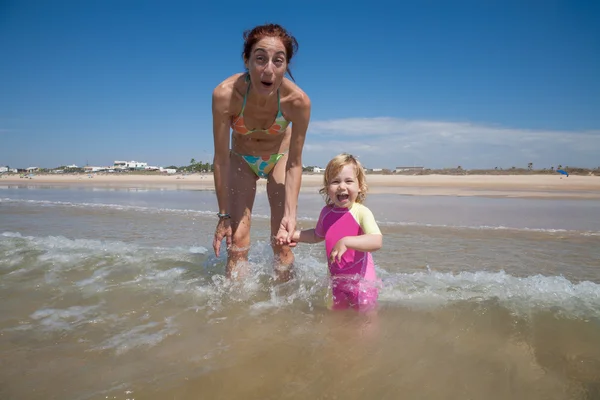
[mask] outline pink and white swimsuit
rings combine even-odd
[[[347,249],[339,262],[328,262],[329,272],[331,278],[332,302],[329,308],[336,309],[342,309],[351,308],[363,311],[369,310],[376,307],[378,294],[377,279],[373,259],[370,252],[363,252],[351,249]],[[345,208],[328,205],[322,209],[315,230],[316,235],[325,239],[327,259],[329,259],[332,250],[339,240],[347,236],[357,236],[365,234],[382,234],[371,211],[365,206],[360,203],[355,203],[349,208]]]

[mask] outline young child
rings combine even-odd
[[[378,295],[377,279],[371,252],[378,250],[382,247],[382,235],[371,211],[362,204],[366,196],[367,188],[365,174],[362,166],[358,160],[350,154],[343,153],[333,158],[328,164],[324,173],[324,187],[319,190],[325,197],[326,205],[321,211],[316,228],[294,232],[292,242],[317,243],[325,240],[325,244],[331,285],[331,309],[345,309],[350,308],[362,311],[370,311],[376,308]]]

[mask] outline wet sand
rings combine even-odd
[[[600,199],[600,177],[594,176],[523,175],[417,175],[413,176],[401,175],[366,175],[370,193],[384,193],[410,195],[469,196],[535,198]],[[190,190],[214,190],[213,174],[169,175],[103,174],[81,175],[35,175],[30,179],[13,175],[0,178],[0,184],[38,186],[48,185],[53,186],[80,186],[130,188],[179,189]],[[303,174],[301,192],[316,192],[322,183],[323,176],[319,174]],[[259,190],[266,185],[266,180],[260,179],[258,183]]]

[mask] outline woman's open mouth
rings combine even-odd
[[[269,82],[261,81],[262,84],[267,87],[271,87],[273,84],[273,82]]]

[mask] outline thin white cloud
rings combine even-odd
[[[387,117],[376,118],[354,118],[311,122],[306,143],[306,154],[316,162],[318,157],[327,158],[341,151],[353,152],[361,155],[371,166],[392,168],[410,161],[435,168],[447,166],[470,164],[470,168],[491,168],[495,166],[523,166],[532,161],[540,167],[547,167],[558,164],[596,167],[598,162],[596,154],[600,154],[600,130],[589,131],[541,130],[514,128],[466,122],[411,120]],[[324,163],[326,159],[318,162]]]

